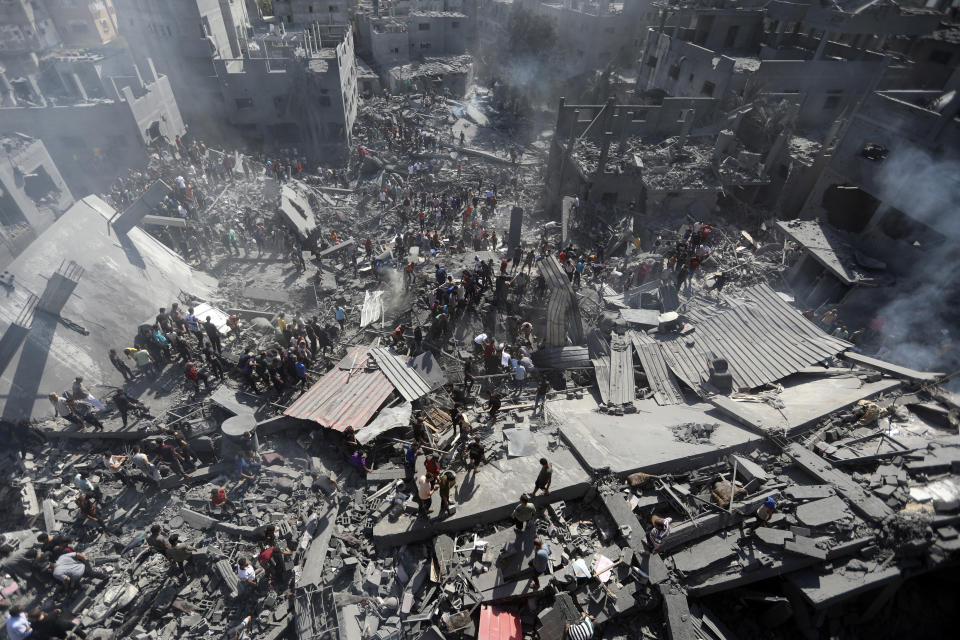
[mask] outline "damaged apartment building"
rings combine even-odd
[[[473,83],[474,67],[473,57],[467,53],[472,40],[474,19],[465,13],[468,9],[462,0],[374,0],[359,5],[356,11],[359,51],[369,62],[370,68],[379,79],[381,85],[392,92],[403,93],[426,91],[462,98]]]
[[[158,68],[169,74],[185,118],[197,133],[216,140],[231,140],[238,135],[251,147],[294,145],[314,156],[343,153],[349,146],[358,103],[358,71],[346,5],[342,3],[315,3],[276,3],[276,14],[267,20],[248,10],[244,1],[191,0],[181,3],[122,0],[118,4],[120,20],[126,32],[135,35],[134,52],[155,59]]]
[[[0,127],[5,132],[18,132],[41,139],[71,188],[77,192],[90,192],[106,187],[113,175],[131,166],[144,166],[149,147],[158,143],[168,144],[185,130],[168,78],[157,73],[148,59],[138,65],[115,41],[112,5],[108,1],[102,10],[93,9],[62,13],[59,2],[16,1],[0,5],[0,95]]]

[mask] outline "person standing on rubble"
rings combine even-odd
[[[109,357],[111,364],[122,374],[125,383],[134,379],[132,371],[124,361],[120,358],[115,349],[109,349]]]
[[[772,497],[767,497],[763,504],[757,510],[756,515],[759,527],[765,527],[776,511],[776,500]]]
[[[543,495],[549,495],[552,482],[552,466],[546,458],[542,458],[539,460],[541,468],[535,482],[535,487],[531,495],[535,497],[538,491],[543,491]]]
[[[500,393],[496,391],[491,391],[489,397],[488,401],[485,406],[488,410],[488,421],[491,425],[496,422],[497,416],[501,406],[501,399],[502,397]]]
[[[114,396],[113,401],[119,412],[121,417],[123,427],[127,427],[128,421],[128,416],[129,412],[133,411],[137,413],[139,417],[151,417],[146,407],[138,401],[130,397],[121,389],[117,391]]]
[[[198,348],[203,349],[204,339],[199,320],[194,312],[194,308],[190,307],[184,317],[188,332],[194,336],[198,344]]]
[[[536,509],[531,503],[531,497],[525,493],[520,496],[520,501],[516,506],[512,513],[511,517],[514,523],[515,528],[518,533],[523,530],[533,518],[536,513]]]
[[[437,489],[433,482],[435,478],[432,474],[426,472],[417,479],[417,496],[419,504],[418,517],[428,516],[432,505],[432,496]]]
[[[245,597],[255,594],[258,588],[255,570],[246,558],[239,558],[237,570],[239,595]]]
[[[148,478],[157,484],[161,480],[161,476],[157,467],[151,463],[145,453],[142,453],[139,445],[135,445],[131,456],[131,460],[135,467],[143,473]]]
[[[206,316],[205,320],[203,323],[202,327],[213,348],[217,354],[222,354],[222,344],[219,331],[215,324],[211,320],[211,316]]]
[[[335,318],[338,323],[340,327],[340,335],[341,339],[342,339],[345,328],[346,313],[342,305],[337,305],[334,310]]]
[[[439,478],[438,487],[441,502],[438,517],[441,517],[450,511],[450,493],[452,488],[456,486],[456,477],[454,473],[448,470],[442,473]]]
[[[535,551],[533,559],[529,562],[529,566],[533,569],[534,574],[531,580],[531,585],[538,589],[540,585],[540,576],[546,574],[549,569],[549,559],[552,553],[549,545],[543,542],[541,538],[538,537],[533,540]]]
[[[672,522],[672,518],[664,518],[654,515],[650,517],[652,526],[643,542],[646,549],[646,554],[649,555],[658,551],[669,534]]]

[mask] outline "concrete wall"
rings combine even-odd
[[[764,60],[756,71],[749,75],[748,86],[764,94],[797,94],[800,107],[797,122],[802,126],[815,126],[830,122],[856,103],[878,83],[886,68],[886,61],[818,60]]]
[[[347,0],[274,0],[274,14],[287,25],[305,25],[317,22],[322,25],[346,25],[349,21],[349,10],[352,4]]]
[[[385,68],[399,64],[407,64],[410,60],[410,41],[409,34],[405,31],[396,30],[378,32],[375,28],[371,28],[370,40],[372,59],[375,64]]]
[[[641,73],[647,72],[645,82],[641,85],[648,90],[659,89],[672,96],[699,96],[723,99],[729,91],[736,91],[745,81],[745,77],[734,78],[735,61],[698,45],[664,35],[651,32],[646,58],[641,65]]]
[[[409,39],[410,56],[417,58],[425,56],[456,55],[466,53],[467,16],[463,14],[451,13],[423,13],[415,12],[410,14],[407,23],[407,32]]]
[[[707,98],[677,98],[669,97],[664,99],[660,105],[615,105],[612,110],[607,130],[613,131],[615,141],[621,136],[652,136],[673,135],[678,133],[684,113],[692,109],[695,113],[693,127],[701,126],[712,120],[718,104],[717,99]],[[572,134],[578,136],[584,132],[604,105],[569,105],[562,103],[559,109],[556,130],[559,137],[565,140]],[[591,136],[598,137],[605,127],[599,122],[589,129]]]
[[[24,146],[6,151],[4,141],[0,139],[0,209],[1,216],[0,221],[3,225],[27,224],[35,234],[39,234],[53,223],[55,219],[72,205],[74,200],[70,190],[53,160],[40,140],[33,140]],[[46,196],[44,207],[38,206],[38,198],[31,191],[29,180],[38,180],[45,174],[43,180],[50,179],[47,185],[51,190]]]

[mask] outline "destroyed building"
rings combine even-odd
[[[0,138],[0,216],[0,238],[0,267],[5,266],[44,230],[65,212],[74,202],[71,192],[42,142],[23,134],[11,133]]]
[[[378,73],[380,84],[394,92],[412,92],[427,90],[463,97],[473,80],[473,61],[466,51],[472,35],[474,21],[463,12],[463,3],[446,1],[427,3],[385,3],[361,4],[356,12],[356,18],[361,54],[365,56],[372,70]]]
[[[203,637],[237,640],[692,640],[951,637],[959,623],[955,574],[960,558],[960,440],[957,331],[958,78],[949,45],[956,12],[892,4],[580,3],[373,2],[116,1],[119,42],[74,49],[40,31],[110,12],[111,4],[3,2],[5,37],[30,40],[28,53],[5,56],[0,151],[0,214],[8,256],[0,270],[0,610],[7,636],[152,640]],[[527,50],[521,64],[491,70],[490,44],[544,24],[529,16],[547,17],[564,43],[557,61]],[[185,113],[146,110],[148,90],[161,84]],[[539,76],[559,63],[570,75]],[[504,87],[529,86],[523,101]]]

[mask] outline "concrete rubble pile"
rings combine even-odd
[[[127,211],[152,204],[143,225],[192,267],[217,275],[217,289],[203,299],[183,291],[176,304],[212,321],[210,354],[199,329],[174,339],[124,384],[145,405],[130,417],[112,407],[96,411],[101,428],[62,415],[12,427],[13,443],[2,452],[10,480],[1,487],[4,553],[0,591],[8,604],[59,610],[72,628],[90,638],[166,639],[192,637],[423,640],[539,637],[560,640],[581,624],[609,638],[715,638],[863,634],[893,608],[901,584],[955,567],[960,547],[960,439],[950,375],[912,370],[864,354],[871,337],[840,334],[819,309],[801,309],[780,280],[795,246],[772,226],[746,231],[708,210],[635,233],[629,215],[608,224],[577,197],[563,204],[577,224],[545,222],[538,208],[542,187],[539,145],[512,143],[509,121],[481,90],[462,102],[436,96],[373,98],[362,105],[354,155],[346,169],[306,171],[295,149],[257,158],[197,146],[157,157],[151,171],[120,180],[110,197]],[[686,154],[685,170],[750,173],[755,159],[740,152],[741,165],[714,164],[712,146],[678,145],[672,137],[655,150],[626,145],[649,169],[670,164],[671,152]],[[119,380],[80,384],[69,399],[115,398]],[[169,189],[159,204],[145,202],[156,183]],[[154,331],[149,320],[119,341]],[[654,180],[694,180],[653,170]]]

